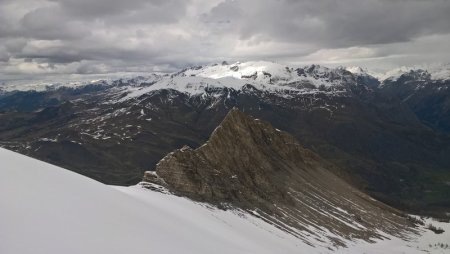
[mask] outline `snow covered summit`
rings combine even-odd
[[[340,84],[351,80],[353,76],[351,72],[342,67],[334,68],[328,68],[320,65],[296,66],[285,65],[273,62],[263,61],[251,61],[242,63],[238,62],[233,64],[217,64],[195,67],[184,70],[179,73],[188,76],[196,76],[217,79],[230,77],[251,82],[268,85],[274,85],[287,86],[294,83],[307,83],[317,88],[323,85],[327,87]],[[352,73],[358,75],[362,73]]]
[[[366,73],[353,73],[342,67],[334,68],[329,68],[318,65],[312,65],[302,67],[290,66],[272,62],[262,61],[254,61],[252,62],[236,63],[230,64],[226,63],[192,67],[173,74],[160,76],[150,86],[140,87],[130,87],[128,90],[128,95],[121,100],[125,100],[138,97],[144,94],[163,89],[171,89],[191,95],[203,94],[208,90],[233,89],[237,91],[242,90],[244,86],[250,85],[259,90],[277,94],[282,96],[288,94],[308,94],[322,92],[320,93],[339,94],[344,93],[355,86],[362,85],[370,86],[379,82],[376,79]]]
[[[420,74],[425,73],[427,74],[427,79],[436,80],[442,80],[440,81],[450,80],[450,64],[432,64],[430,65],[403,66],[390,70],[385,73],[375,75],[382,81],[394,81],[398,80],[401,76],[406,75],[412,75],[416,74],[418,79],[422,78]]]

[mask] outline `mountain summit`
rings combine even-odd
[[[215,129],[206,143],[197,149],[193,149],[186,146],[169,154],[158,163],[155,172],[145,172],[144,181],[162,184],[174,193],[200,201],[204,201],[225,207],[229,206],[243,209],[312,244],[319,242],[328,242],[334,245],[345,245],[346,240],[357,238],[369,241],[374,238],[383,238],[383,233],[399,236],[410,230],[410,224],[398,211],[383,204],[355,189],[331,172],[335,167],[298,143],[293,136],[274,128],[270,124],[253,118],[234,108],[227,115],[220,125]]]

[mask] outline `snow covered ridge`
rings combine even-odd
[[[78,87],[90,84],[98,84],[116,86],[129,86],[129,92],[141,91],[131,94],[127,98],[134,97],[147,92],[163,89],[173,89],[193,95],[204,93],[206,88],[231,88],[239,91],[244,85],[249,84],[260,90],[275,92],[314,93],[320,88],[329,89],[336,87],[357,83],[356,77],[360,76],[369,77],[368,73],[353,73],[347,70],[343,67],[333,68],[329,68],[318,65],[313,65],[302,67],[289,66],[271,62],[261,61],[230,64],[226,63],[192,67],[176,73],[168,74],[155,74],[117,79],[106,79],[76,82],[72,81],[52,83],[44,82],[39,82],[32,84],[22,84],[6,83],[0,86],[6,91],[21,90],[35,90],[42,91],[54,89],[61,87]]]
[[[231,64],[224,62],[220,64],[215,64],[188,68],[176,73],[163,75],[154,75],[134,83],[125,89],[126,96],[120,99],[123,101],[141,96],[150,92],[165,89],[171,89],[191,95],[204,94],[207,90],[211,91],[229,88],[237,91],[242,90],[244,86],[250,85],[259,90],[268,92],[283,96],[293,96],[301,94],[309,94],[324,93],[332,95],[344,95],[355,86],[360,85],[375,89],[383,80],[395,80],[402,75],[409,75],[409,73],[422,71],[411,68],[403,68],[382,74],[371,72],[360,67],[342,67],[330,68],[318,65],[311,65],[302,67],[285,65],[277,63],[264,61],[254,61],[252,62],[239,62]],[[429,67],[429,71],[425,71],[428,79],[439,80],[445,80],[450,79],[450,64]]]
[[[338,94],[345,93],[349,87],[366,82],[378,82],[375,78],[364,72],[357,73],[353,73],[347,70],[343,67],[333,68],[329,68],[318,65],[313,65],[302,67],[296,67],[284,65],[272,62],[261,61],[230,64],[226,63],[192,67],[170,75],[166,75],[155,81],[153,85],[145,87],[129,87],[127,96],[121,99],[126,100],[137,97],[150,92],[163,89],[171,89],[192,95],[204,94],[207,89],[213,89],[230,88],[236,90],[242,90],[245,85],[250,85],[259,90],[282,95],[288,95],[323,93]]]
[[[55,90],[62,87],[73,88],[82,87],[88,85],[96,85],[115,86],[123,84],[136,85],[147,82],[153,79],[161,74],[157,73],[151,73],[153,74],[143,73],[135,74],[115,73],[117,74],[93,76],[89,75],[83,76],[78,75],[75,77],[68,76],[60,77],[48,77],[43,80],[16,80],[4,81],[0,80],[0,92],[3,91],[42,91]]]
[[[332,94],[338,94],[351,85],[362,84],[376,87],[380,82],[388,79],[393,80],[408,72],[421,69],[428,70],[431,79],[442,80],[450,79],[450,64],[415,67],[402,67],[383,73],[376,73],[357,66],[329,68],[321,65],[294,66],[265,61],[251,61],[242,63],[238,62],[230,64],[225,62],[219,64],[191,67],[175,73],[169,74],[154,73],[140,74],[136,76],[127,75],[120,78],[115,75],[110,77],[93,80],[67,80],[55,82],[44,81],[38,82],[0,82],[0,91],[29,90],[42,91],[56,89],[63,87],[79,87],[91,84],[98,84],[108,86],[121,86],[128,87],[127,91],[130,95],[123,99],[133,98],[152,91],[163,89],[172,89],[193,95],[201,94],[210,88],[231,88],[235,90],[241,90],[243,86],[249,84],[260,90],[276,93],[289,93],[298,94],[324,92],[328,92]]]
[[[70,87],[75,88],[82,87],[88,85],[109,85],[113,80],[102,79],[97,80],[72,80],[51,82],[49,81],[20,82],[8,82],[0,83],[0,91],[4,91],[8,92],[15,91],[44,91],[55,90],[64,87]]]
[[[421,77],[425,77],[430,80],[450,80],[450,64],[433,64],[435,65],[412,66],[408,67],[404,66],[391,70],[387,72],[383,73],[373,74],[381,81],[395,81],[399,79],[403,75],[415,75]]]
[[[389,240],[380,240],[374,243],[362,242],[348,242],[348,248],[338,248],[317,243],[317,246],[311,246],[263,221],[249,214],[236,210],[223,211],[204,204],[194,202],[184,198],[145,189],[138,186],[128,187],[111,187],[58,167],[0,148],[0,205],[0,254],[55,254],[64,253],[69,254],[162,253],[194,253],[198,254],[223,253],[358,253],[450,253],[450,224],[427,220],[437,227],[445,229],[445,233],[437,234],[422,227],[422,236],[412,235],[409,242],[388,235]]]

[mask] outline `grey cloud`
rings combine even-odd
[[[184,13],[187,5],[189,1],[177,0],[129,0],[125,1],[121,0],[98,0],[94,1],[88,0],[61,0],[56,1],[67,16],[78,18],[82,17],[86,19],[103,20],[101,22],[118,24],[125,23],[168,23],[177,21]]]
[[[36,39],[54,40],[69,39],[76,39],[85,37],[90,34],[89,25],[80,20],[69,20],[58,7],[47,7],[45,8],[40,8],[26,14],[22,19],[20,24],[20,28],[21,35]]]
[[[232,32],[240,34],[241,38],[246,39],[256,35],[263,35],[266,39],[276,38],[280,40],[309,42],[328,47],[342,47],[369,44],[382,44],[409,40],[417,36],[438,33],[450,33],[450,2],[445,0],[426,1],[422,0],[355,0],[337,1],[321,0],[309,1],[287,0],[233,0],[227,0],[211,10],[208,15],[211,19],[222,20],[232,20]]]
[[[9,51],[8,53],[5,49],[1,48],[0,49],[0,62],[8,62],[10,58],[10,56]]]
[[[416,64],[421,61],[431,61],[435,59],[442,61],[450,61],[450,47],[447,42],[450,35],[450,1],[443,0],[238,0],[21,0],[0,0],[0,81],[3,77],[75,73],[84,74],[123,72],[140,72],[158,69],[170,71],[188,65],[222,61],[269,60],[289,62],[305,62],[358,64],[374,66],[390,66],[398,64]]]
[[[93,74],[104,73],[105,71],[106,70],[102,69],[100,65],[95,64],[91,62],[84,62],[76,69],[75,73],[78,74]]]

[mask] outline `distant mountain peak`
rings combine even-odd
[[[359,66],[350,66],[346,67],[341,67],[348,71],[354,74],[368,74],[368,70]]]
[[[428,64],[426,65],[406,66],[402,66],[398,68],[393,69],[383,74],[379,74],[378,77],[381,81],[387,80],[388,81],[395,81],[404,75],[413,78],[423,79],[424,78],[423,74],[430,74],[426,79],[437,80],[450,80],[450,64]]]

